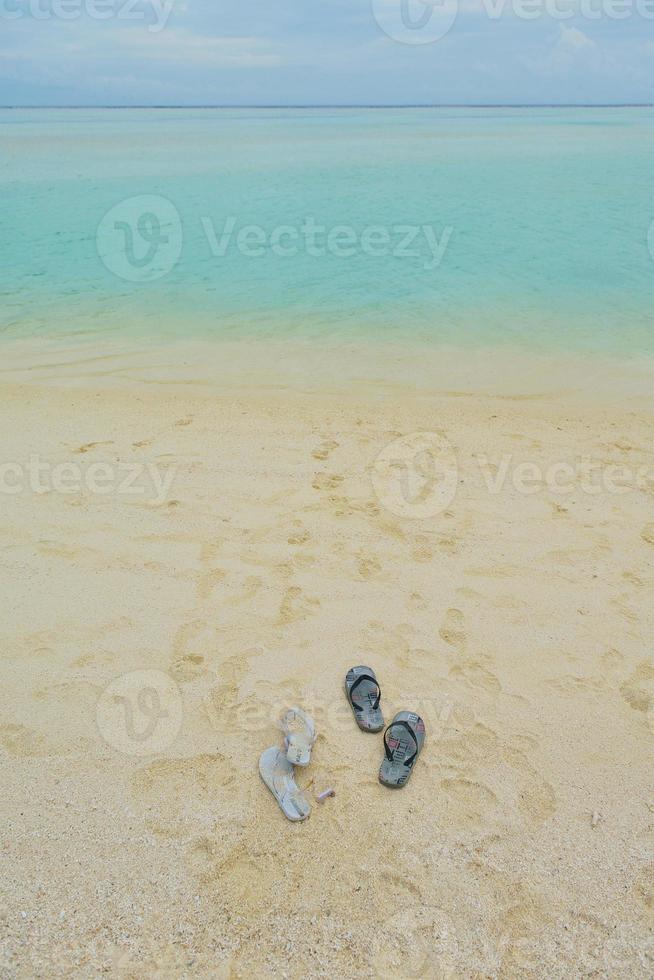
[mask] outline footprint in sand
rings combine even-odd
[[[445,779],[441,781],[441,788],[448,798],[454,802],[455,806],[448,809],[449,816],[453,823],[468,827],[474,827],[486,824],[492,819],[497,817],[498,799],[496,795],[489,787],[478,781],[462,778],[455,779]]]
[[[487,766],[497,759],[500,752],[500,741],[496,733],[491,729],[478,723],[468,724],[466,718],[461,716],[459,711],[455,711],[450,719],[451,725],[450,729],[440,742],[439,747],[439,756],[446,763],[456,767]]]
[[[48,737],[21,724],[6,724],[0,726],[0,749],[4,749],[10,755],[21,758],[42,758],[58,756],[63,756],[76,751],[83,754],[91,752],[93,745],[91,739],[79,737],[72,743],[56,732],[48,732]],[[38,700],[42,700],[53,691],[55,698],[59,692],[52,688],[39,692],[34,696]],[[86,684],[77,686],[86,694],[91,689],[91,685]],[[75,685],[60,685],[61,690],[65,691]],[[79,700],[75,697],[72,701],[79,708]]]
[[[562,676],[548,679],[544,682],[547,686],[564,694],[575,697],[586,694],[594,696],[602,689],[603,685],[602,681],[592,678],[570,675],[564,675]]]
[[[199,599],[206,600],[211,596],[215,588],[222,583],[227,576],[227,572],[216,565],[222,555],[223,541],[219,539],[202,543],[200,551],[200,569],[197,576],[196,590]]]
[[[130,794],[135,804],[142,812],[149,830],[166,837],[187,839],[189,832],[207,830],[213,831],[216,823],[216,814],[223,799],[226,788],[236,781],[233,764],[223,756],[216,752],[182,759],[163,759],[152,762],[137,770],[130,778]]]
[[[654,913],[654,863],[651,863],[643,869],[637,878],[634,886],[634,890],[637,898],[650,913]]]
[[[612,448],[615,448],[622,452],[627,453],[635,450],[637,447],[633,445],[629,440],[625,438],[621,438],[610,444]]]
[[[94,449],[102,446],[106,446],[113,445],[113,441],[107,441],[103,442],[92,442],[81,446],[71,451],[75,454],[86,454]]]
[[[521,977],[534,976],[534,950],[539,948],[539,940],[542,935],[545,924],[551,921],[553,910],[551,901],[547,902],[529,887],[509,875],[497,870],[496,866],[490,864],[486,866],[489,882],[494,891],[493,904],[496,909],[496,933],[499,938],[497,967],[494,976],[509,977]],[[602,938],[599,934],[594,942],[598,947]]]
[[[208,650],[215,650],[219,648],[217,630],[203,621],[199,620],[183,624],[178,628],[173,639],[173,655],[169,671],[178,683],[187,683],[205,674],[207,670],[204,653]]]
[[[362,579],[367,580],[380,577],[382,573],[382,567],[379,561],[374,558],[359,558],[357,564],[358,574]]]
[[[199,837],[189,848],[186,857],[186,864],[190,872],[195,875],[201,880],[209,873],[216,859],[217,850],[216,843],[213,839],[205,837]]]
[[[324,473],[320,473],[315,475],[314,479],[312,483],[313,488],[320,491],[333,490],[337,489],[344,479],[344,477],[339,475],[332,475]]]
[[[643,529],[641,533],[641,538],[647,543],[654,546],[654,524],[647,524]]]
[[[640,617],[636,610],[628,605],[629,594],[624,594],[610,600],[610,604],[617,612],[621,617],[631,623],[637,623]]]
[[[371,965],[371,972],[378,976],[427,977],[451,977],[458,975],[457,968],[461,947],[454,922],[448,913],[437,907],[426,905],[422,898],[418,901],[412,899],[399,908],[395,908],[382,927],[377,930],[377,939]]]
[[[411,556],[414,561],[420,563],[427,563],[431,561],[436,557],[443,554],[454,556],[459,552],[461,544],[460,539],[454,534],[439,534],[430,539],[423,535],[416,536],[415,543]]]
[[[243,919],[256,918],[264,908],[277,914],[277,910],[284,907],[284,899],[280,898],[279,879],[279,859],[272,849],[261,847],[260,827],[244,828],[231,816],[219,825],[219,835],[212,835],[210,848],[197,841],[189,855],[189,870],[199,871],[198,884],[214,907],[236,908]],[[271,794],[262,794],[255,807],[263,813],[262,820],[272,822],[279,817],[279,810]],[[247,969],[230,970],[224,974],[211,971],[211,975],[218,977],[253,976],[260,975],[261,971],[249,965]],[[251,810],[252,802],[241,799],[241,805]],[[305,866],[312,860],[308,858],[304,863],[304,873],[312,874]],[[295,888],[292,873],[289,879],[291,891]]]
[[[612,648],[602,655],[601,660],[602,666],[605,670],[612,671],[619,669],[624,662],[624,655],[615,649]]]
[[[414,546],[411,555],[413,561],[420,563],[429,563],[434,557],[434,552],[430,545],[429,539],[423,535],[420,535],[416,537]]]
[[[329,498],[329,502],[333,507],[333,515],[336,517],[349,517],[359,515],[371,518],[377,518],[379,515],[379,508],[371,501],[360,502],[344,497],[334,495]],[[385,526],[383,530],[389,530]]]
[[[556,797],[553,789],[550,784],[537,774],[533,772],[521,789],[518,800],[518,807],[523,816],[533,823],[540,823],[552,817],[556,811]]]
[[[295,546],[301,545],[307,543],[311,540],[311,534],[305,527],[292,533],[287,540],[288,544]]]
[[[395,894],[401,893],[403,890],[409,896],[420,902],[423,898],[423,893],[416,883],[407,875],[402,874],[389,870],[382,870],[379,875],[381,881],[385,883],[387,888]]]
[[[210,723],[216,732],[223,732],[231,729],[242,730],[239,719],[246,710],[246,699],[241,696],[241,685],[250,669],[250,660],[262,655],[263,649],[256,647],[230,657],[219,665],[220,684],[209,691],[204,700],[205,709]]]
[[[38,733],[22,725],[9,724],[0,726],[0,744],[9,754],[19,757],[32,757],[48,755],[48,750],[44,737]]]
[[[240,595],[233,596],[225,600],[226,604],[231,605],[239,605],[251,601],[259,592],[263,585],[263,580],[256,576],[248,576],[243,583],[243,590]]]
[[[392,627],[377,621],[372,621],[367,624],[366,635],[363,645],[363,649],[371,660],[379,653],[387,653],[401,670],[408,667],[411,661],[411,647],[407,637],[411,635],[413,629],[405,624]]]
[[[450,608],[447,612],[442,626],[439,632],[440,637],[449,645],[461,651],[465,649],[467,637],[464,627],[465,623],[463,613],[458,609],[454,608]]]
[[[463,661],[452,668],[450,672],[450,677],[459,677],[476,690],[484,690],[491,693],[499,693],[501,690],[501,685],[496,675],[477,660],[468,659]]]
[[[46,556],[63,558],[70,561],[80,558],[86,549],[78,549],[60,542],[49,540],[40,539],[36,546],[39,553]],[[88,548],[86,550],[88,555]]]
[[[654,668],[646,661],[642,661],[630,676],[619,686],[623,698],[632,709],[646,715],[650,729],[654,735]]]
[[[520,569],[514,566],[508,566],[494,565],[491,567],[472,567],[465,569],[466,574],[493,579],[502,578],[511,578],[519,574]]]
[[[439,551],[448,555],[453,556],[458,553],[460,546],[460,541],[455,535],[451,534],[452,535],[439,535],[436,540],[437,547]]]
[[[313,450],[311,454],[314,459],[322,461],[328,459],[330,455],[339,445],[338,443],[332,440],[325,440],[320,446]]]
[[[302,589],[296,586],[288,588],[281,603],[280,609],[279,622],[284,625],[305,619],[316,613],[320,606],[320,601],[316,598],[312,598],[305,595]]]

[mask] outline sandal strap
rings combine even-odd
[[[316,739],[315,724],[312,718],[296,706],[288,709],[282,716],[280,720],[281,727],[285,734],[287,741],[293,735],[303,734],[312,746]],[[289,722],[295,718],[299,719],[304,727],[304,733],[291,732]]]
[[[392,728],[397,727],[402,727],[406,729],[416,744],[416,751],[407,759],[403,760],[403,765],[408,768],[411,768],[420,750],[417,734],[411,725],[406,720],[399,720],[391,723],[386,730],[384,734],[384,742],[386,755],[390,762],[394,762],[394,750],[389,747],[387,737]]]
[[[372,682],[377,688],[378,692],[377,697],[373,705],[374,710],[378,709],[381,698],[381,689],[376,678],[368,674],[360,674],[352,684],[349,689],[349,698],[355,711],[363,711],[364,708],[354,703],[353,698],[354,690],[365,680]]]

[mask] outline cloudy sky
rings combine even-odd
[[[369,0],[101,0],[0,0],[0,105],[418,104],[461,103],[654,102],[654,0],[427,0]]]

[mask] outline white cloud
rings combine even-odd
[[[559,76],[583,69],[594,71],[601,68],[603,61],[603,56],[600,47],[580,29],[559,24],[558,35],[549,50],[542,56],[529,58],[523,57],[521,62],[530,70],[546,76]]]
[[[115,32],[115,41],[129,58],[139,58],[189,67],[276,67],[286,64],[287,60],[279,51],[275,51],[267,41],[254,37],[216,37],[195,35],[184,29],[169,29],[153,35],[142,32]]]
[[[43,30],[37,31],[28,19],[13,23],[11,43],[5,37],[0,45],[0,77],[32,84],[59,85],[74,84],[80,75],[92,74],[96,86],[102,78],[104,88],[111,77],[118,85],[132,69],[140,80],[137,90],[147,85],[149,74],[158,79],[169,75],[169,69],[176,73],[178,84],[182,87],[196,71],[276,69],[292,62],[278,44],[252,36],[231,37],[199,36],[185,29],[168,27],[159,33],[151,33],[143,23],[112,23],[84,20],[74,22],[50,21]]]
[[[558,45],[559,49],[571,50],[579,50],[585,48],[595,48],[596,44],[590,38],[577,28],[573,27],[569,28],[562,24],[560,26],[560,35]]]

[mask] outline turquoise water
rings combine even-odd
[[[354,337],[415,338],[451,343],[502,343],[636,353],[654,348],[654,262],[647,243],[654,207],[651,178],[654,155],[654,109],[179,110],[0,110],[0,298],[0,332],[8,339],[37,334],[142,336],[313,335],[346,341]],[[308,216],[327,230],[344,225],[348,249],[308,247],[303,227]],[[213,255],[208,228],[219,238],[227,218],[233,218],[235,233],[224,254]],[[246,225],[257,225],[257,254],[247,254],[234,235]],[[417,229],[408,255],[398,254],[399,226]],[[297,234],[294,254],[279,254],[270,241],[275,229],[288,248]],[[437,265],[424,226],[446,247]],[[121,202],[146,196],[150,201],[124,205],[102,219]],[[374,225],[372,246],[361,234]]]

